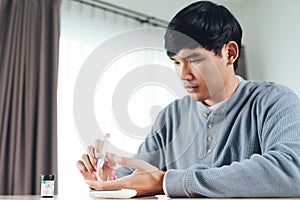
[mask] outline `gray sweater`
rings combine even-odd
[[[268,82],[247,81],[242,80],[236,92],[215,110],[210,110],[201,103],[194,101],[188,96],[173,102],[159,114],[151,132],[139,149],[137,158],[145,160],[160,169],[167,172],[165,176],[165,190],[170,197],[199,197],[203,196],[212,197],[300,197],[300,102],[297,96],[290,90],[280,85]],[[117,169],[117,175],[122,176],[132,173],[132,169],[122,168]]]

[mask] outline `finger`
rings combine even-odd
[[[88,179],[92,180],[96,180],[96,178],[92,176],[91,175],[85,167],[84,163],[82,161],[78,161],[77,164],[77,166],[84,180]]]
[[[88,154],[83,154],[82,157],[82,161],[85,167],[91,175],[92,174],[93,174],[94,171],[95,173],[95,168],[92,164],[91,162]]]
[[[98,167],[96,172],[96,176],[98,181],[103,181],[104,180],[103,173],[103,169],[99,167]]]
[[[97,175],[98,179],[99,177],[101,181],[115,180],[114,179],[115,173],[115,169],[111,168],[106,165],[104,165],[103,168],[98,168],[98,172],[99,172]]]
[[[80,171],[81,174],[84,180],[93,180],[97,181],[97,178],[89,174],[83,173],[85,172]]]
[[[115,169],[112,169],[110,174],[109,175],[108,180],[116,180],[117,179],[115,175],[116,172]]]
[[[89,172],[82,161],[80,159],[79,162],[78,160],[76,164],[80,172],[82,172],[87,175],[89,175]]]
[[[108,166],[104,166],[103,168],[98,167],[97,169],[96,176],[98,180],[99,181],[103,181],[114,180],[109,177],[113,176],[111,174],[116,172],[111,170],[113,169],[106,167]]]
[[[116,169],[116,155],[108,152],[106,154],[106,160],[105,165],[107,165],[109,167],[114,169],[115,167]]]
[[[149,171],[156,170],[158,169],[154,166],[150,164],[145,161],[137,159],[124,157],[117,157],[116,160],[118,164],[126,167],[135,169],[139,171]]]
[[[95,156],[95,151],[94,147],[90,146],[88,146],[87,150],[89,155],[89,159],[91,163],[95,168],[97,164],[97,158]]]
[[[93,157],[95,157],[94,152],[94,147],[92,146],[88,146],[87,149],[88,154],[92,156]]]

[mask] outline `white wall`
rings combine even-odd
[[[281,83],[288,86],[296,92],[300,97],[300,81],[299,77],[300,71],[300,65],[298,60],[300,53],[299,46],[300,48],[300,1],[296,0],[252,0],[245,2],[247,5],[245,10],[244,27],[244,43],[246,47],[247,62],[248,66],[248,71],[251,79],[269,80]]]
[[[175,0],[177,1],[171,0],[151,0],[153,1],[145,0],[125,0],[127,1],[121,0],[103,0],[109,3],[140,12],[152,16],[168,21],[180,10],[190,4],[194,2],[197,2],[199,0]],[[214,2],[226,5],[227,7],[231,9],[233,13],[239,15],[239,17],[242,13],[240,8],[245,0],[211,0]]]
[[[125,0],[127,1],[121,0],[103,0],[105,1],[115,5],[118,5],[122,7],[137,11],[138,12],[144,13],[148,15],[152,16],[168,21],[182,8],[189,4],[193,2],[196,2],[198,0],[150,0],[152,1],[146,0]]]
[[[281,83],[291,88],[300,96],[300,78],[297,77],[300,72],[300,67],[297,58],[300,53],[299,49],[300,45],[300,0],[241,0],[212,0],[215,2],[223,5],[229,9],[236,17],[244,30],[243,43],[245,47],[246,55],[247,70],[249,75],[248,78],[258,80],[268,80]],[[141,12],[169,21],[178,11],[196,0],[163,0],[165,1],[157,0],[148,1],[144,0],[106,0],[108,2]]]

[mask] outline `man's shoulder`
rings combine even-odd
[[[182,114],[182,111],[186,111],[196,108],[194,107],[198,105],[196,103],[194,100],[193,101],[189,95],[187,95],[183,97],[175,100],[165,107],[160,113],[160,117],[165,117],[178,116]]]
[[[187,108],[191,106],[194,106],[195,105],[195,101],[191,99],[192,98],[188,95],[187,95],[183,97],[175,100],[169,104],[166,108],[166,110],[172,110],[176,109]]]
[[[292,100],[293,99],[297,101],[299,101],[299,97],[289,88],[281,84],[269,81],[245,81],[245,84],[241,93],[245,94],[248,93],[247,97],[253,98],[262,103],[273,102],[277,100],[285,101],[287,102]]]
[[[269,81],[260,81],[248,80],[250,81],[245,81],[245,89],[251,92],[258,92],[258,93],[267,95],[268,94],[272,94],[274,95],[278,93],[278,94],[287,93],[295,93],[289,88],[281,84]]]

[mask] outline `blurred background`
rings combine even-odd
[[[87,144],[77,130],[73,114],[73,92],[77,77],[83,64],[90,54],[100,45],[127,31],[133,30],[137,28],[154,27],[152,23],[161,23],[162,27],[182,8],[196,1],[186,0],[154,0],[150,1],[142,0],[121,0],[89,1],[61,0],[59,7],[59,27],[60,31],[59,44],[57,83],[57,107],[52,108],[57,110],[57,130],[49,134],[57,134],[57,143],[55,147],[57,151],[57,162],[53,167],[57,166],[57,172],[58,193],[63,196],[79,190],[79,195],[86,196],[88,189],[77,170],[76,162],[86,150]],[[222,4],[230,10],[240,23],[243,29],[243,42],[242,76],[248,79],[273,81],[288,86],[300,97],[300,81],[298,77],[300,73],[300,65],[298,61],[300,50],[300,28],[299,24],[300,16],[300,0],[212,0],[218,4]],[[111,102],[111,98],[106,98],[114,88],[102,87],[109,85],[115,86],[126,73],[126,71],[117,70],[129,64],[128,72],[136,67],[153,63],[165,66],[173,67],[172,63],[161,50],[150,50],[132,53],[122,58],[117,58],[112,62],[110,67],[111,71],[99,81],[94,100],[95,114],[99,124],[112,133],[112,144],[132,155],[144,138],[133,138],[123,133],[122,127],[118,127],[111,113]],[[153,87],[144,87],[133,92],[130,99],[120,100],[128,102],[128,112],[131,120],[136,126],[143,127],[151,125],[158,111],[179,96],[166,89],[153,84]],[[108,3],[122,8],[130,12],[139,12],[151,18],[135,19],[109,11],[110,7]],[[4,126],[0,128],[1,144],[1,154],[4,158],[8,148],[4,146],[6,139]],[[3,167],[2,174],[7,174]],[[0,28],[1,34],[4,34],[4,30]],[[5,5],[1,2],[8,0],[0,0],[1,5]],[[148,34],[156,34],[155,31]],[[152,18],[160,21],[156,22]],[[5,96],[5,92],[0,94]],[[149,19],[144,21],[140,19]]]

